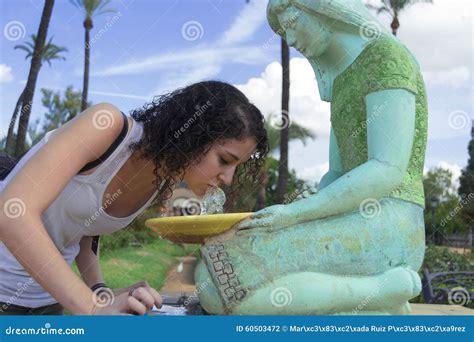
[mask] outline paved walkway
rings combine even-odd
[[[195,295],[194,273],[194,269],[197,261],[195,257],[186,256],[186,257],[178,258],[179,264],[170,271],[164,285],[159,292],[166,295],[176,296],[177,294],[188,295]],[[474,310],[466,308],[461,306],[453,305],[423,304],[411,304],[412,308],[412,312],[411,315],[470,315],[474,316]]]

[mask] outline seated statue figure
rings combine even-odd
[[[417,272],[421,267],[425,250],[423,172],[427,134],[427,104],[425,88],[418,64],[412,54],[376,20],[359,0],[269,0],[267,17],[272,29],[306,57],[314,69],[321,99],[331,103],[330,166],[317,188],[302,198],[289,204],[271,206],[259,211],[227,232],[207,240],[201,248],[201,259],[194,273],[201,304],[210,314],[299,315],[360,314],[407,314],[411,311],[408,301],[421,293],[421,283]]]

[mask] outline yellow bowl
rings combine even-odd
[[[181,216],[154,218],[146,220],[145,225],[162,237],[173,242],[184,243],[203,243],[205,238],[223,233],[231,228],[239,222],[249,217],[253,214],[251,211],[244,213],[232,213],[224,214],[202,215]]]

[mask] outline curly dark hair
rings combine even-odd
[[[131,152],[140,151],[140,158],[153,161],[155,166],[154,171],[156,178],[153,183],[159,190],[159,185],[165,181],[153,203],[162,206],[171,197],[175,181],[192,162],[200,160],[211,148],[214,143],[221,139],[233,139],[241,140],[249,137],[254,138],[257,144],[256,150],[247,162],[240,164],[236,171],[236,182],[225,191],[232,192],[245,182],[258,180],[257,176],[264,162],[269,149],[266,131],[264,127],[264,118],[260,111],[256,108],[240,90],[230,84],[218,81],[204,81],[174,91],[165,95],[157,96],[149,103],[138,109],[132,111],[131,116],[135,121],[143,123],[144,133],[141,140],[129,146]],[[165,176],[160,176],[160,169]]]

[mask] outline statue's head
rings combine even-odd
[[[293,46],[308,58],[312,58],[317,57],[324,53],[331,43],[331,39],[332,33],[338,30],[346,30],[351,29],[358,34],[362,34],[361,30],[368,28],[376,31],[375,34],[386,34],[391,35],[378,22],[376,18],[371,14],[361,0],[269,0],[267,8],[267,15],[268,21],[273,31],[281,36],[287,41],[288,45]]]

